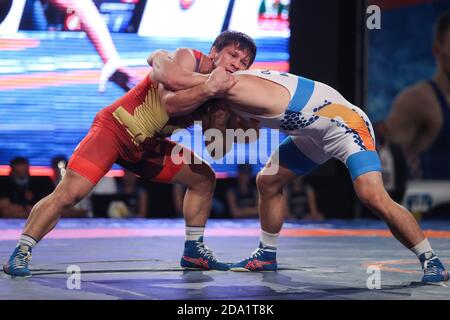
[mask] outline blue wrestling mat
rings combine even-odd
[[[184,243],[184,220],[119,220],[89,219],[84,220],[64,220],[33,250],[33,259],[30,265],[33,277],[26,280],[11,279],[3,273],[0,279],[0,299],[67,299],[110,300],[123,299],[192,300],[287,300],[320,299],[330,300],[393,299],[425,299],[429,300],[450,299],[450,292],[448,286],[424,285],[419,282],[422,272],[415,256],[392,237],[384,225],[377,221],[327,221],[318,223],[286,222],[279,241],[278,257],[279,271],[270,273],[242,273],[214,271],[183,271],[179,265]],[[235,262],[247,256],[256,248],[259,237],[259,222],[255,220],[210,220],[205,233],[205,241],[219,259],[226,262]],[[422,226],[433,247],[445,264],[450,265],[449,239],[450,235],[450,221],[426,222]],[[14,247],[24,224],[24,220],[0,220],[0,259],[6,261]],[[79,288],[70,287],[68,279],[75,274],[79,274]],[[379,276],[379,288],[373,286],[373,276],[376,272]]]

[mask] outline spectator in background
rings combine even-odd
[[[392,199],[398,203],[402,202],[406,189],[406,184],[408,173],[407,165],[401,149],[399,146],[389,141],[386,135],[386,126],[385,122],[375,123],[374,128],[377,145],[376,147],[379,153],[380,158],[383,171],[382,172],[382,176],[385,187]]]
[[[258,218],[258,195],[256,187],[252,178],[252,167],[247,164],[238,165],[238,174],[235,185],[229,188],[227,192],[227,200],[229,209],[232,217],[235,218]]]
[[[140,184],[139,178],[135,174],[128,170],[124,169],[124,176],[120,179],[118,179],[118,193],[126,197],[127,198],[126,205],[128,209],[130,216],[142,218],[146,218],[147,214],[147,207],[148,197],[147,192]]]
[[[62,179],[66,171],[67,162],[67,158],[65,156],[61,155],[57,155],[51,159],[52,177],[51,177],[53,184],[54,188],[57,188],[56,187]]]
[[[288,187],[287,193],[288,197],[288,210],[289,208],[288,218],[293,219],[299,219],[313,221],[320,221],[324,220],[324,215],[319,211],[316,199],[316,194],[313,188],[310,184],[306,183],[303,177],[299,176],[294,180],[292,182]]]
[[[118,194],[118,189],[116,181],[114,177],[104,176],[91,191],[88,195],[76,204],[76,207],[87,211],[87,216],[90,217],[100,218],[104,218],[108,217],[108,208],[110,203],[113,196]],[[127,215],[126,209],[120,208],[121,215]]]
[[[66,157],[62,155],[58,155],[53,157],[51,161],[52,175],[51,179],[53,184],[52,191],[54,190],[62,179],[65,174],[66,170],[67,162],[68,162]],[[89,210],[81,205],[82,204],[78,204],[73,207],[65,209],[62,215],[65,218],[84,218],[89,217]]]
[[[398,203],[401,203],[405,194],[408,175],[408,166],[401,147],[390,141],[386,133],[386,122],[378,122],[373,125],[376,138],[376,148],[378,152],[382,168],[382,179],[386,190],[392,199]],[[379,217],[372,214],[372,212],[360,202],[358,202],[358,217],[368,219],[379,219]]]
[[[0,216],[4,218],[27,218],[31,210],[32,206],[45,196],[51,193],[52,189],[51,181],[46,177],[31,177],[29,170],[29,163],[27,159],[22,157],[16,157],[10,161],[11,174],[0,183]]]
[[[185,194],[187,189],[185,186],[178,184],[174,184],[172,192],[173,198],[173,206],[176,213],[176,217],[183,217],[183,202]],[[216,189],[213,197],[210,218],[230,218],[227,214],[225,206],[223,202],[216,195],[221,191],[217,191],[219,182],[219,180],[216,185]]]
[[[183,200],[187,189],[185,186],[178,184],[174,184],[173,187],[173,193],[172,191],[173,197],[173,205],[176,213],[176,217],[183,217]]]
[[[450,160],[450,69],[450,10],[440,16],[437,21],[433,46],[433,52],[437,65],[437,69],[433,78],[413,85],[400,92],[396,98],[386,123],[389,137],[394,142],[401,146],[410,166],[412,177],[426,179],[443,179],[450,180],[450,171],[448,167]]]

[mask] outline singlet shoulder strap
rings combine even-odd
[[[434,93],[435,92],[437,99],[438,97],[439,104],[444,115],[450,113],[450,109],[449,108],[448,103],[443,93],[437,85],[433,80],[429,80],[428,82],[433,89]]]
[[[200,63],[202,56],[204,56],[204,54],[198,50],[194,49],[192,49],[192,50],[194,54],[194,56],[196,60],[196,65],[195,72],[198,72],[199,71]]]

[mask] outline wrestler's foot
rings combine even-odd
[[[122,64],[120,60],[121,59],[112,58],[114,59],[109,59],[103,66],[101,70],[99,83],[98,92],[103,94],[106,90],[106,86],[107,82],[110,78],[117,70],[121,65]]]
[[[32,274],[28,268],[28,264],[31,259],[31,254],[32,248],[26,245],[21,245],[16,247],[14,251],[11,255],[7,263],[8,264],[3,265],[3,271],[7,274],[13,277],[31,277]]]
[[[98,90],[99,93],[104,93],[106,90],[107,81],[111,81],[115,83],[125,91],[129,91],[137,84],[138,80],[133,77],[129,71],[122,67],[122,62],[118,59],[111,59],[106,63],[105,63],[101,71]]]
[[[276,271],[277,269],[276,251],[272,248],[265,246],[260,242],[258,248],[254,251],[250,257],[243,260],[230,266],[230,271]]]
[[[209,270],[217,270],[224,271],[229,270],[229,265],[225,263],[218,262],[214,256],[212,251],[205,245],[203,241],[203,237],[200,237],[198,241],[186,241],[183,255],[180,262],[181,267],[186,269]]]
[[[419,256],[419,259],[422,265],[424,271],[424,275],[421,282],[427,283],[431,283],[447,281],[449,280],[449,274],[441,262],[436,255],[431,252],[427,252]]]
[[[109,79],[109,81],[111,81],[115,83],[125,91],[127,92],[131,90],[132,88],[136,86],[139,81],[138,79],[131,75],[131,73],[123,68],[118,68],[112,75]]]

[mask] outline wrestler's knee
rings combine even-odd
[[[389,214],[390,210],[389,209],[389,205],[393,202],[383,187],[376,184],[370,184],[370,183],[362,187],[355,188],[358,197],[363,204],[373,212],[379,216],[386,218]]]
[[[81,191],[76,188],[76,186],[72,186],[72,188],[58,188],[49,196],[51,201],[59,208],[69,208],[73,206],[83,199],[84,196]]]
[[[284,186],[283,182],[278,176],[274,175],[266,175],[260,172],[259,172],[256,178],[256,182],[258,190],[262,195],[273,195],[277,194],[281,192]]]
[[[50,196],[53,202],[60,208],[65,208],[72,207],[84,198],[94,188],[94,184],[85,178],[73,172],[67,172],[62,181],[56,188]]]
[[[363,204],[372,209],[374,209],[378,211],[382,209],[383,197],[375,190],[370,190],[366,189],[365,191],[358,194],[360,200]]]
[[[197,164],[195,170],[196,175],[191,178],[193,179],[189,179],[187,186],[188,188],[196,190],[203,192],[213,192],[215,188],[216,184],[216,177],[215,173],[209,165],[205,163]]]

